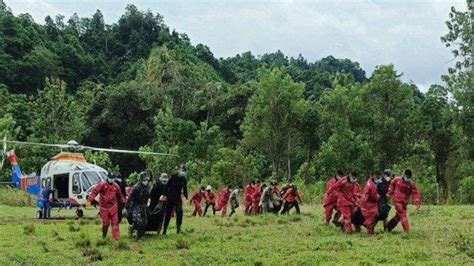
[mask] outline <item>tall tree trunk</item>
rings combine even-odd
[[[288,144],[287,157],[288,173],[288,179],[291,178],[291,167],[290,152],[291,148],[290,141],[291,137],[289,133],[288,140]]]
[[[308,175],[310,163],[312,159],[312,149],[310,148],[308,148],[307,155],[307,161],[304,172],[304,182],[307,183],[308,183],[309,179]]]
[[[275,178],[278,182],[280,180],[279,175],[280,177],[279,171],[280,173],[280,160],[276,160],[274,163],[274,168],[275,174],[274,172]]]

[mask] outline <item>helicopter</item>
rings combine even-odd
[[[3,145],[2,158],[0,165],[2,171],[5,158],[10,162],[12,173],[12,182],[2,182],[3,185],[9,185],[33,195],[36,196],[36,204],[39,208],[36,214],[38,219],[42,217],[42,188],[51,188],[54,192],[53,197],[54,201],[51,205],[52,208],[67,209],[76,208],[75,213],[78,218],[83,217],[84,213],[82,209],[86,204],[89,196],[98,183],[106,180],[108,174],[106,170],[97,165],[87,162],[82,151],[87,150],[100,151],[113,153],[142,154],[154,156],[178,156],[165,153],[149,152],[93,147],[81,145],[73,139],[66,144],[55,144],[9,140],[5,136],[2,141]],[[41,174],[33,173],[26,175],[23,174],[18,163],[18,159],[14,150],[7,151],[7,144],[26,145],[32,145],[46,147],[53,147],[62,149],[59,153],[51,158],[41,169]],[[98,197],[94,200],[98,201]]]

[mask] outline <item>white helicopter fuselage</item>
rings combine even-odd
[[[84,206],[87,202],[88,197],[96,185],[100,182],[106,180],[107,176],[107,171],[99,166],[87,162],[82,153],[77,153],[61,152],[44,165],[41,170],[41,181],[42,187],[48,187],[54,190],[54,199],[60,203],[70,207],[77,207]]]

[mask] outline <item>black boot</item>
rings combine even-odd
[[[177,234],[181,233],[181,225],[177,225]]]
[[[106,238],[107,234],[108,228],[103,228],[102,231],[102,238]]]

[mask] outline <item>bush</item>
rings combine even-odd
[[[12,187],[6,186],[4,187],[0,187],[0,205],[5,205],[19,207],[33,206],[37,203],[35,197],[30,194],[26,192]]]
[[[470,176],[461,180],[459,183],[458,193],[460,198],[460,203],[463,203],[470,204],[474,203],[474,176]]]

